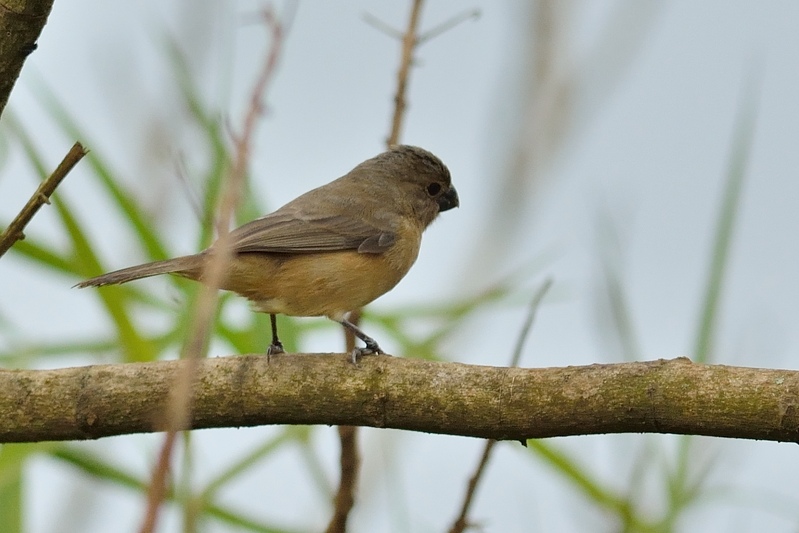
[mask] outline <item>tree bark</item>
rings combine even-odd
[[[192,413],[186,429],[284,424],[357,425],[506,440],[603,433],[670,433],[799,442],[799,371],[694,364],[685,358],[647,362],[533,369],[480,366],[368,355],[354,366],[346,355],[289,354],[277,356],[238,356],[200,360],[191,399]],[[169,396],[183,360],[42,370],[0,370],[0,443],[84,439],[163,430],[168,419]]]
[[[11,91],[18,78],[23,65],[28,56],[36,49],[36,43],[46,22],[53,4],[53,0],[6,0],[0,4],[0,116],[5,108]]]

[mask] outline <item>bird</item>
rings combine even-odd
[[[364,355],[385,353],[374,339],[349,320],[349,315],[392,289],[407,273],[417,259],[424,230],[443,212],[459,207],[459,198],[446,165],[432,153],[418,146],[396,145],[356,166],[340,178],[304,193],[273,212],[240,226],[229,234],[227,244],[231,257],[220,287],[249,299],[255,311],[270,314],[272,339],[266,354],[278,354],[286,352],[278,336],[276,314],[303,317],[324,316],[340,324],[361,340],[366,346],[352,350],[351,357],[354,364]],[[142,264],[107,273],[75,284],[79,288],[114,285],[162,274],[171,274],[201,282],[208,263],[214,255],[216,243],[196,254]]]

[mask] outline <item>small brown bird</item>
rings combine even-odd
[[[354,362],[360,355],[384,353],[376,342],[348,320],[348,313],[369,303],[393,288],[406,274],[417,258],[423,231],[440,213],[459,206],[459,200],[447,167],[432,153],[414,146],[400,145],[362,163],[337,180],[303,194],[274,212],[243,225],[230,234],[230,244],[233,256],[221,286],[251,300],[255,310],[271,314],[272,340],[267,353],[273,354],[285,351],[278,337],[275,315],[280,313],[292,316],[325,316],[341,324],[365,343],[365,348],[356,349],[352,355]],[[81,282],[76,287],[100,287],[168,273],[199,281],[214,250],[214,245],[200,253],[126,268]]]

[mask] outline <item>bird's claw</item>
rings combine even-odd
[[[284,348],[281,342],[277,341],[278,342],[272,342],[269,346],[267,350],[267,355],[273,355],[286,353],[285,352]]]
[[[372,341],[373,342],[367,342],[365,347],[361,348],[355,348],[351,353],[351,359],[353,364],[357,364],[359,358],[366,355],[386,355],[376,342]]]

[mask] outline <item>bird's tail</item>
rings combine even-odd
[[[153,262],[126,268],[112,272],[80,282],[74,286],[79,288],[94,287],[98,287],[108,285],[120,284],[135,280],[162,274],[172,273],[185,274],[195,271],[201,266],[201,260],[199,255],[190,255],[167,260]]]

